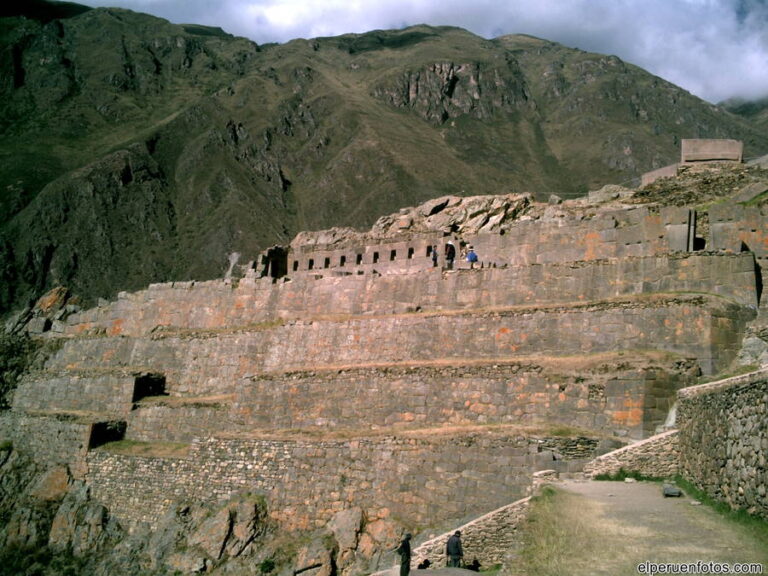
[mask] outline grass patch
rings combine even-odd
[[[181,443],[163,442],[143,442],[131,440],[122,440],[108,443],[98,448],[98,450],[120,455],[163,458],[187,458],[190,444]]]
[[[675,484],[683,490],[688,497],[693,498],[701,502],[728,520],[742,526],[747,529],[757,537],[762,539],[768,544],[768,521],[760,517],[749,514],[746,510],[740,509],[734,510],[726,503],[714,499],[705,492],[683,477],[679,475],[675,477]]]
[[[480,572],[488,576],[496,576],[500,572],[502,565],[500,564],[494,564],[487,567],[481,567]]]
[[[613,473],[602,473],[594,476],[593,479],[599,481],[624,481],[627,479],[633,479],[637,481],[641,481],[660,482],[664,480],[663,478],[644,475],[636,471],[620,468],[619,470]]]
[[[762,366],[755,364],[750,364],[746,365],[738,366],[718,374],[698,378],[698,384],[704,384],[714,382],[748,374],[759,370]]]
[[[515,565],[519,572],[531,576],[559,575],[571,574],[576,564],[580,562],[580,558],[588,560],[596,555],[604,545],[595,534],[593,519],[587,510],[582,515],[578,497],[545,485],[540,494],[532,499],[529,515],[523,525],[523,546],[520,553],[520,562]]]
[[[587,435],[586,431],[571,426],[565,425],[554,425],[548,429],[548,433],[550,436],[561,437],[579,437]]]

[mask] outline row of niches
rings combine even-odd
[[[355,250],[318,251],[301,256],[282,247],[274,247],[262,253],[254,267],[261,277],[279,278],[289,273],[346,268],[357,268],[373,265],[390,265],[415,269],[429,268],[445,261],[445,247],[450,240],[456,247],[456,257],[460,259],[470,243],[464,240],[447,237],[443,239],[419,242],[415,244],[400,242],[396,244],[386,244]]]
[[[365,263],[376,264],[382,262],[382,255],[386,257],[388,261],[393,262],[398,260],[398,251],[392,248],[388,253],[377,251],[371,253],[369,262],[364,262],[364,253],[356,253],[354,257],[354,265],[359,266]],[[327,269],[332,267],[332,258],[326,255],[321,266],[319,261],[316,263],[314,258],[309,258],[306,262],[305,267],[300,266],[302,263],[298,260],[293,260],[291,267],[292,271],[299,271],[300,269],[309,270],[320,268]],[[341,267],[345,267],[348,262],[347,254],[343,254],[338,257],[336,266]],[[409,247],[406,254],[406,260],[412,260],[416,257],[415,252],[415,248]],[[430,259],[433,252],[432,246],[427,246],[426,251],[425,258]]]

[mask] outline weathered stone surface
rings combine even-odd
[[[732,507],[746,510],[751,513],[768,519],[768,497],[764,488],[768,483],[768,468],[765,455],[768,445],[768,370],[764,369],[755,373],[686,389],[679,393],[678,423],[680,430],[681,471],[713,498],[724,502]]]
[[[217,560],[221,558],[224,552],[225,546],[232,529],[231,520],[231,514],[229,508],[221,508],[215,513],[201,524],[198,529],[191,534],[188,540],[190,545],[199,547],[211,558]]]
[[[48,542],[53,549],[70,551],[74,556],[82,556],[96,552],[108,538],[108,523],[109,517],[107,509],[102,505],[91,500],[87,486],[80,484],[69,492],[56,513],[50,531]]]
[[[335,547],[335,541],[329,532],[326,535],[313,538],[310,542],[300,547],[297,554],[295,562],[296,567],[295,571],[310,576],[332,576],[335,572],[335,556],[337,551]]]
[[[357,506],[340,512],[333,516],[328,525],[328,529],[332,531],[337,542],[340,552],[357,548],[359,536],[363,525],[363,510]]]
[[[678,435],[678,430],[671,430],[621,448],[598,457],[584,466],[584,472],[589,478],[602,474],[614,475],[622,469],[629,472],[635,472],[648,477],[665,478],[672,478],[680,472],[679,458]]]

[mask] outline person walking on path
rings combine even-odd
[[[461,532],[457,530],[447,541],[446,549],[447,561],[448,567],[461,567],[461,561],[463,557],[463,553],[461,539]]]
[[[394,551],[400,556],[400,576],[408,576],[410,571],[411,555],[411,549],[410,540],[412,536],[410,533],[406,533],[398,548]]]

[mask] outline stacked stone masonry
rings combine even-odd
[[[239,382],[231,394],[182,402],[169,398],[142,403],[128,414],[128,439],[143,441],[165,441],[188,442],[214,428],[219,433],[245,433],[252,430],[293,429],[379,429],[452,425],[513,424],[535,425],[550,422],[568,422],[571,426],[638,439],[652,434],[663,423],[679,389],[693,382],[692,370],[680,373],[680,360],[647,359],[641,362],[617,355],[574,369],[555,366],[544,366],[540,363],[501,362],[461,365],[411,365],[254,375]],[[365,406],[365,418],[361,421],[360,406]]]
[[[457,527],[460,529],[465,562],[470,563],[477,558],[482,567],[490,567],[496,564],[503,564],[511,552],[521,545],[521,538],[519,530],[526,517],[530,504],[530,497],[526,497],[482,516],[471,522]],[[438,536],[431,538],[413,550],[412,569],[420,562],[429,559],[431,567],[442,567],[446,565],[446,542],[455,529]]]
[[[263,493],[267,496],[272,516],[287,528],[305,529],[323,526],[337,511],[357,505],[365,506],[369,519],[391,517],[415,527],[445,523],[476,515],[476,511],[495,509],[525,494],[530,486],[532,464],[538,444],[522,436],[488,432],[480,432],[452,437],[388,437],[333,441],[206,439],[195,440],[186,458],[153,458],[120,455],[98,450],[90,452],[88,458],[89,472],[87,480],[94,496],[112,510],[119,511],[121,519],[131,526],[143,521],[154,525],[175,499],[209,501],[222,500],[242,489]],[[456,498],[455,494],[471,494],[473,498]]]
[[[755,373],[681,391],[679,395],[678,419],[681,469],[684,474],[713,498],[726,503],[735,509],[743,509],[768,520],[768,371],[764,369]]]
[[[166,374],[168,391],[177,394],[218,394],[245,376],[267,372],[389,363],[422,362],[437,359],[461,363],[468,360],[501,359],[534,354],[552,356],[658,349],[697,359],[707,375],[726,367],[738,350],[746,322],[754,317],[754,311],[715,297],[683,295],[570,306],[452,313],[425,313],[284,322],[274,326],[206,332],[174,332],[142,338],[109,337],[69,340],[49,363],[49,370],[87,370],[95,361],[104,369],[125,370],[131,368]]]
[[[288,251],[285,270],[249,268],[242,277],[209,282],[160,284],[54,323],[51,334],[64,342],[42,371],[26,378],[14,397],[13,425],[0,424],[2,432],[55,466],[65,464],[85,475],[92,493],[122,522],[155,524],[175,500],[221,500],[242,489],[265,493],[273,516],[290,529],[319,527],[340,510],[363,505],[370,518],[391,517],[406,526],[448,530],[526,495],[534,470],[585,460],[597,449],[597,438],[578,439],[573,445],[538,438],[518,426],[576,425],[598,433],[645,438],[663,422],[677,390],[689,384],[698,371],[711,375],[729,366],[760,303],[768,217],[757,208],[712,209],[707,247],[718,252],[692,252],[696,215],[690,209],[626,206],[608,210],[551,209],[556,216],[543,220],[519,220],[494,232],[464,237],[481,256],[480,268],[448,271],[432,266],[432,245],[442,250],[443,234],[407,235],[362,245],[316,244]],[[186,457],[122,456],[104,449],[89,450],[97,428],[112,419],[124,421],[129,440],[190,443]],[[162,382],[162,397],[141,398],[138,381],[147,374]],[[418,433],[418,429],[454,426],[452,435]],[[310,431],[297,441],[275,429]],[[673,434],[659,444],[672,454]]]
[[[745,306],[756,306],[755,275],[757,270],[753,254],[675,253],[634,258],[526,264],[507,268],[487,268],[475,270],[457,270],[452,273],[430,268],[418,274],[362,275],[345,276],[323,275],[301,275],[273,283],[271,279],[247,276],[236,283],[224,281],[154,285],[147,290],[133,294],[122,293],[116,302],[74,315],[59,329],[68,334],[99,332],[113,335],[142,336],[166,327],[196,330],[209,330],[235,326],[258,326],[278,321],[331,315],[388,314],[413,311],[470,310],[505,307],[591,302],[650,293],[703,292],[717,295]]]
[[[679,457],[679,439],[677,430],[670,430],[600,456],[584,466],[584,474],[589,477],[593,477],[601,475],[615,475],[621,471],[634,472],[650,478],[673,478],[680,472]]]

